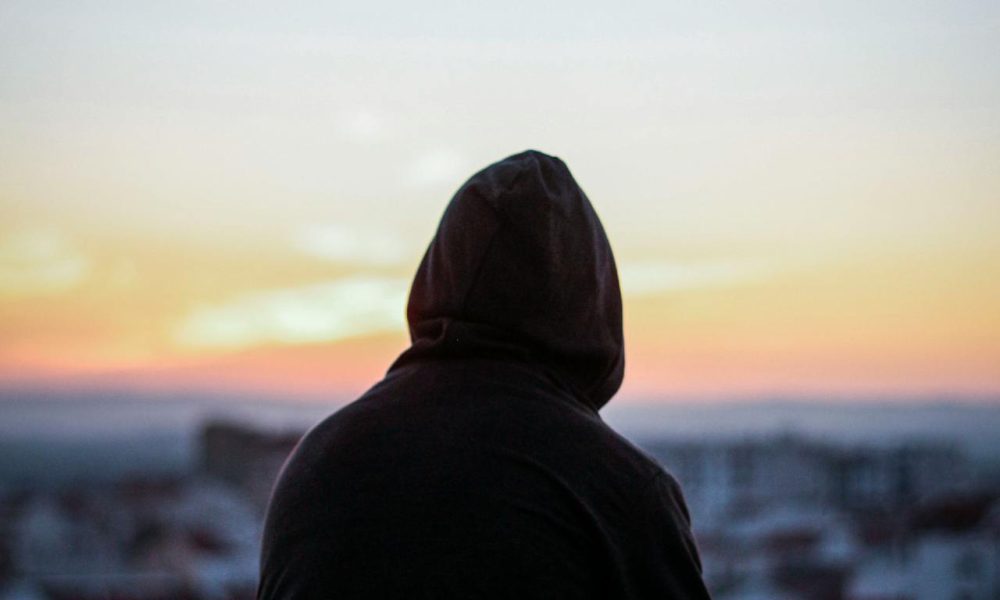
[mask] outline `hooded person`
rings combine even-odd
[[[506,158],[473,175],[454,195],[415,275],[406,309],[412,345],[394,362],[381,382],[309,431],[289,458],[273,491],[264,530],[258,598],[708,598],[682,492],[672,477],[603,422],[598,411],[620,387],[624,369],[621,296],[612,250],[593,207],[562,161],[534,150]]]

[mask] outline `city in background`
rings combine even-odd
[[[1000,407],[988,404],[921,403],[859,404],[778,401],[707,405],[637,406],[609,410],[606,418],[679,478],[689,506],[709,588],[718,599],[858,600],[996,599],[1000,590]],[[13,422],[0,429],[0,446],[7,460],[0,476],[0,599],[233,599],[254,597],[263,513],[274,478],[306,427],[329,413],[334,407],[196,399],[149,406],[132,399],[10,399]],[[107,414],[112,425],[81,427],[73,423],[93,412]],[[67,417],[59,423],[46,418],[59,410]]]

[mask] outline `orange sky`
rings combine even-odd
[[[957,2],[938,9],[888,1],[879,12],[860,2],[783,6],[761,1],[723,9],[642,4],[612,12],[598,5],[540,14],[533,25],[483,7],[479,15],[389,3],[389,11],[313,6],[296,15],[181,2],[150,16],[124,1],[94,10],[14,1],[0,8],[0,269],[0,385],[257,392],[290,396],[358,393],[380,376],[406,343],[402,318],[409,280],[451,192],[476,168],[529,146],[564,157],[601,215],[618,258],[625,296],[627,352],[626,398],[659,398],[780,395],[873,397],[948,394],[1000,396],[1000,79],[984,56],[1000,55],[1000,9],[993,3]]]

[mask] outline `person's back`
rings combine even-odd
[[[679,486],[666,472],[606,426],[596,412],[617,391],[624,373],[620,294],[612,253],[595,212],[561,160],[526,151],[476,173],[455,195],[418,271],[407,310],[413,344],[370,391],[317,426],[301,442],[280,475],[268,512],[262,558],[259,598],[468,598],[491,597],[530,598],[708,598]]]

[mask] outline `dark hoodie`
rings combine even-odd
[[[407,309],[412,344],[373,388],[309,432],[289,459],[274,490],[265,525],[259,598],[708,598],[679,485],[664,470],[608,427],[597,412],[621,386],[624,365],[620,290],[611,249],[596,213],[562,160],[529,150],[477,172],[454,196],[415,276]]]

